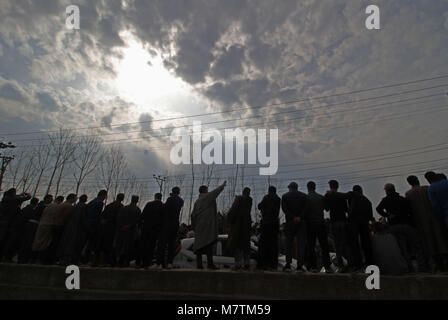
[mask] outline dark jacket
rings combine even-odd
[[[281,202],[280,196],[279,198],[277,194],[269,194],[264,196],[263,200],[258,204],[258,208],[261,212],[262,218],[261,223],[262,225],[275,224],[279,224],[279,214]]]
[[[142,229],[145,230],[157,229],[161,227],[163,220],[163,205],[162,201],[158,200],[153,200],[155,201],[148,202],[144,208],[141,217],[141,221]]]
[[[101,223],[99,228],[98,245],[98,250],[106,252],[110,251],[114,240],[116,229],[116,223],[119,210],[123,207],[122,203],[118,201],[114,201],[106,206],[100,217],[101,217]]]
[[[310,209],[306,218],[307,222],[313,224],[323,224],[324,222],[324,212],[326,205],[326,201],[325,197],[319,194],[314,191],[309,191],[308,195],[310,202]]]
[[[128,255],[135,244],[138,234],[137,226],[140,219],[141,211],[136,204],[130,204],[123,207],[119,210],[117,217],[117,229],[114,242],[116,253],[119,257],[123,255]]]
[[[21,212],[21,206],[23,202],[29,200],[31,197],[28,195],[10,195],[5,193],[0,204],[0,224],[7,226],[9,226]]]
[[[86,220],[87,224],[91,227],[94,227],[99,225],[104,204],[103,200],[99,199],[100,198],[95,198],[87,204],[85,213],[86,215]]]
[[[227,221],[230,227],[229,237],[227,243],[228,247],[230,251],[234,251],[235,249],[239,249],[248,250],[250,247],[250,241],[252,220],[251,219],[252,198],[249,196],[237,196],[234,201],[228,213],[227,217]]]
[[[180,212],[184,204],[184,200],[180,197],[177,195],[171,195],[166,201],[163,207],[164,217],[163,221],[165,227],[173,226],[177,226],[179,223]]]
[[[303,221],[307,214],[308,210],[310,210],[310,201],[307,195],[299,191],[289,191],[282,196],[281,204],[283,212],[285,213],[286,223],[291,223],[295,217],[300,217]]]
[[[406,224],[411,224],[411,208],[409,200],[401,196],[395,192],[395,193],[388,195],[382,199],[380,203],[376,209],[378,213],[382,216],[388,218],[389,225]]]
[[[371,202],[363,195],[359,193],[352,192],[347,193],[348,197],[349,205],[349,209],[348,218],[350,222],[365,224],[368,224],[369,222],[374,220],[373,215],[373,211]]]
[[[326,210],[330,212],[330,218],[331,222],[346,221],[347,217],[346,215],[348,212],[347,195],[343,193],[337,192],[329,192],[325,195],[326,201]]]
[[[45,209],[47,205],[44,201],[40,201],[37,207],[37,208],[30,217],[29,220],[34,220],[38,222],[39,222],[44,210]]]
[[[448,216],[448,180],[441,180],[430,185],[428,189],[428,195],[432,206],[435,212],[442,217],[447,218]]]

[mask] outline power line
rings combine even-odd
[[[301,117],[297,117],[285,119],[278,119],[266,122],[255,123],[245,124],[229,127],[222,128],[218,128],[208,131],[203,131],[199,134],[213,133],[215,129],[216,130],[234,129],[267,124],[281,123],[290,122],[296,120],[312,118],[314,117],[299,116]],[[165,135],[151,136],[147,136],[139,138],[131,139],[133,138],[128,138],[109,140],[105,140],[103,144],[109,144],[109,143],[114,145],[119,144],[118,142],[126,143],[143,141],[144,140],[149,140],[157,138],[168,137],[172,134],[167,134]],[[409,113],[400,117],[392,118],[376,119],[375,123],[380,120],[383,121],[404,118],[415,115],[419,115],[421,113],[417,112],[415,113]],[[438,109],[431,112],[425,112],[425,114],[431,113],[439,111],[446,111],[446,109],[447,105],[440,105],[436,106],[433,106],[427,109]],[[329,126],[325,126],[309,128],[314,130],[320,128],[344,128],[348,125],[344,125],[342,126],[334,126],[336,127]],[[356,125],[365,123],[365,121],[370,119],[373,117],[369,117],[361,122],[349,122],[346,124],[352,125]],[[327,117],[323,115],[318,119]],[[196,133],[192,133],[188,136],[192,136]]]
[[[306,102],[325,99],[339,97],[341,96],[355,94],[384,89],[431,81],[441,79],[448,78],[448,75],[441,75],[431,78],[427,78],[387,85],[357,90],[335,94],[298,99],[258,106],[252,106],[241,108],[208,113],[203,113],[199,114],[168,118],[160,119],[153,119],[149,121],[141,121],[107,125],[97,126],[92,126],[80,128],[73,128],[69,130],[81,130],[105,128],[119,126],[136,124],[175,120],[192,118],[204,116],[208,116],[246,110],[260,109],[264,108],[295,103]],[[45,130],[43,131],[37,131],[16,133],[0,133],[0,134],[9,136],[20,135],[46,133],[52,133],[60,131],[58,130]],[[438,87],[442,87],[447,85],[436,86]]]
[[[434,86],[406,91],[404,92],[378,96],[355,100],[347,101],[331,104],[329,104],[296,110],[289,110],[263,115],[258,115],[242,118],[240,117],[236,118],[212,121],[203,123],[205,125],[216,124],[237,121],[248,120],[258,118],[265,118],[271,116],[307,111],[313,111],[317,109],[322,109],[337,106],[343,106],[347,104],[357,103],[386,98],[412,93],[434,89],[448,86],[448,84],[444,84],[442,85]],[[140,133],[144,132],[149,133],[157,132],[163,130],[171,130],[192,127],[192,124],[184,124],[186,125],[181,125],[155,129],[125,130],[118,132],[101,133],[85,135],[78,135],[73,138],[99,137],[135,133]],[[387,102],[371,106],[367,106],[367,108],[380,106],[384,106],[392,104],[418,100],[438,96],[443,96],[443,93],[438,93],[419,97],[414,97],[391,102]],[[48,140],[51,138],[38,138],[16,139],[15,142],[28,141],[37,141]],[[335,113],[340,112],[347,112],[352,111],[349,109],[347,110],[332,111]],[[357,108],[357,110],[361,110],[364,108]],[[170,135],[162,135],[166,137]]]

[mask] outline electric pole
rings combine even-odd
[[[0,173],[0,192],[1,190],[4,175],[9,164],[14,158],[14,156],[7,156],[0,153],[1,164]],[[14,148],[17,147],[10,142],[6,144],[0,141],[0,149]]]

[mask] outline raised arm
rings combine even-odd
[[[226,185],[226,181],[224,181],[224,183],[208,193],[208,196],[214,199],[216,199],[219,195],[224,189]]]

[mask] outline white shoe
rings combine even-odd
[[[161,269],[162,267],[160,265],[154,264],[150,266],[149,269],[154,270]]]
[[[167,269],[173,269],[173,265],[172,264],[168,264],[166,268]]]

